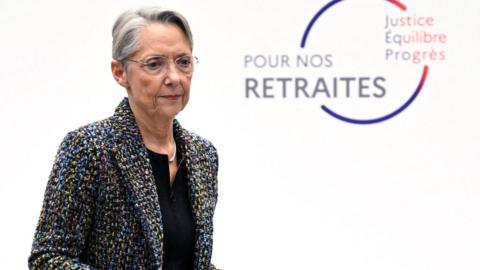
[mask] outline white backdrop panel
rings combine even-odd
[[[443,0],[405,1],[408,14],[429,15],[436,19],[435,29],[448,35],[445,61],[430,63],[430,71],[421,93],[408,109],[390,120],[375,125],[353,125],[334,119],[320,109],[320,104],[333,104],[345,112],[372,115],[393,110],[407,99],[418,83],[422,66],[404,63],[385,63],[380,53],[386,46],[377,40],[383,37],[384,14],[401,15],[401,11],[382,0],[349,0],[332,7],[313,28],[306,49],[300,50],[300,41],[309,19],[329,1],[219,1],[135,1],[131,0],[86,2],[74,1],[0,1],[0,57],[1,61],[0,202],[0,269],[25,269],[46,183],[58,145],[65,134],[81,125],[109,116],[126,92],[113,81],[110,72],[110,31],[115,17],[125,9],[145,5],[160,5],[179,10],[189,19],[194,35],[194,52],[201,60],[195,72],[190,103],[179,116],[182,125],[213,141],[220,154],[220,196],[215,219],[215,238],[213,262],[224,269],[419,269],[480,269],[480,174],[478,167],[480,160],[479,90],[480,76],[480,30],[480,3],[472,0],[457,2]],[[389,78],[386,103],[348,99],[335,100],[281,97],[281,90],[272,90],[276,98],[245,98],[245,77],[330,77],[348,74],[384,75]],[[333,53],[334,67],[314,69],[283,68],[245,68],[244,55]]]

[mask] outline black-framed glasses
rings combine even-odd
[[[148,73],[153,75],[164,74],[168,68],[169,62],[171,59],[165,56],[151,56],[144,60],[136,60],[128,58],[126,60],[141,64],[144,70]],[[174,62],[175,68],[180,72],[184,74],[189,75],[193,72],[193,67],[195,63],[198,63],[198,58],[190,55],[185,55],[172,59]]]

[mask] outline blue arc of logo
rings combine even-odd
[[[415,91],[409,99],[399,108],[391,113],[381,117],[372,119],[367,119],[363,120],[346,117],[339,114],[330,109],[326,105],[321,105],[321,107],[325,112],[339,120],[354,124],[372,124],[381,122],[389,119],[397,115],[407,108],[415,99],[420,92],[425,82],[428,72],[428,67],[426,64],[423,69],[422,77]]]
[[[334,5],[344,0],[333,0],[320,9],[311,20],[308,25],[306,29],[302,38],[301,44],[301,48],[304,48],[310,31],[313,26],[319,17],[327,10]]]

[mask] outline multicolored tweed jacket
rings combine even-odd
[[[124,99],[117,108],[113,116],[102,121],[96,122],[69,133],[61,144],[46,188],[44,202],[36,232],[29,261],[29,269],[161,269],[163,254],[163,233],[160,206],[153,175],[147,152],[127,99]],[[213,215],[217,199],[217,179],[218,159],[216,150],[210,142],[182,128],[175,119],[174,124],[174,136],[181,153],[185,160],[196,233],[194,269],[203,270],[217,269],[210,263],[212,251]]]

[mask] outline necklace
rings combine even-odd
[[[170,162],[168,163],[171,163],[175,160],[176,156],[176,144],[174,140],[173,144],[174,142],[174,150],[172,156],[168,161]]]

